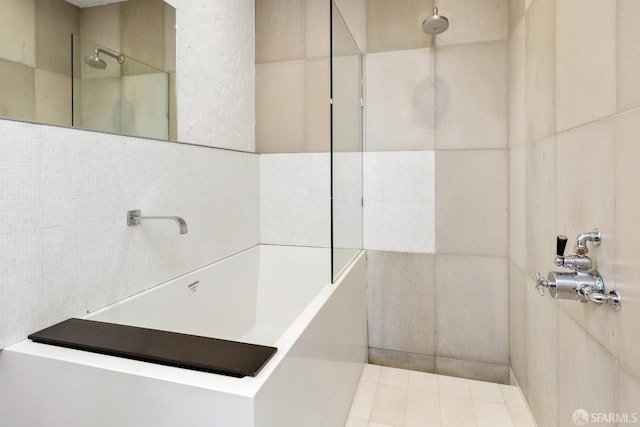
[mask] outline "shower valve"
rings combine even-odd
[[[569,299],[584,303],[591,301],[599,305],[610,304],[615,311],[620,310],[620,296],[617,291],[613,290],[606,294],[603,277],[596,271],[592,271],[593,265],[591,259],[587,256],[588,250],[586,243],[590,241],[596,246],[600,244],[601,240],[600,232],[596,228],[592,232],[580,234],[576,240],[576,254],[569,256],[564,256],[567,240],[566,236],[558,236],[556,242],[556,252],[555,265],[572,270],[572,272],[550,272],[546,280],[540,273],[536,273],[536,283],[535,288],[543,297],[546,288],[553,299]]]

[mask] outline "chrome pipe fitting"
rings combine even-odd
[[[596,271],[592,271],[592,261],[586,254],[588,253],[587,242],[591,242],[596,246],[600,245],[601,239],[600,232],[596,229],[589,233],[581,233],[576,240],[576,254],[565,257],[564,252],[567,240],[565,236],[557,236],[557,255],[555,259],[555,265],[569,269],[573,272],[550,272],[546,280],[540,273],[536,273],[536,283],[535,288],[543,297],[546,288],[553,299],[567,299],[585,303],[590,301],[598,305],[607,304],[617,311],[621,305],[619,292],[613,290],[606,294],[604,281],[601,275]]]

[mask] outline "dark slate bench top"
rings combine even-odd
[[[272,347],[158,330],[82,319],[72,318],[30,335],[28,338],[36,342],[165,365],[238,377],[255,376],[275,353],[277,349]]]

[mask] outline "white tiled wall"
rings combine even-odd
[[[41,328],[113,302],[259,243],[259,164],[257,155],[47,126],[1,120],[0,125],[0,234],[3,308],[0,320],[0,347],[10,344]],[[170,221],[146,221],[136,227],[126,227],[126,211],[140,208],[147,215],[179,215],[185,219],[189,228],[189,234],[179,236],[176,224]]]
[[[435,156],[433,151],[403,151],[399,152],[364,152],[363,194],[365,202],[363,211],[364,223],[364,248],[404,252],[418,252],[435,253]]]
[[[260,226],[261,242],[267,244],[275,244],[330,247],[331,208],[330,210],[330,158],[328,153],[296,153],[292,154],[260,154]]]

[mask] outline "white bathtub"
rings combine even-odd
[[[329,283],[330,253],[328,249],[262,245],[248,250],[86,316],[90,319],[274,346],[279,350],[256,377],[235,378],[34,343],[27,339],[0,351],[0,425],[16,427],[170,426],[283,427],[343,426],[367,355],[366,318],[365,257],[362,252],[334,285]]]

